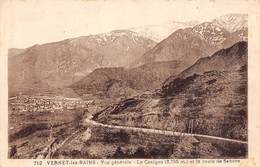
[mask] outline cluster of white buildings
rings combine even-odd
[[[57,111],[70,110],[80,108],[85,108],[85,107],[94,102],[91,100],[85,101],[79,98],[69,98],[58,96],[53,97],[43,96],[31,96],[21,95],[23,96],[18,96],[10,98],[9,101],[9,109],[13,112],[33,112],[52,111]]]

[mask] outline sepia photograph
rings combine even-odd
[[[9,27],[7,64],[8,110],[8,151],[8,159],[248,159],[248,112],[248,75],[249,39],[248,32],[250,28],[248,23],[249,17],[248,10],[242,3],[235,6],[224,2],[206,1],[202,4],[195,1],[180,1],[168,0],[152,1],[144,0],[110,1],[106,0],[98,1],[71,0],[67,1],[13,0],[9,2]]]

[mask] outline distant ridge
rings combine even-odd
[[[61,41],[39,45],[35,45],[18,54],[20,56],[9,56],[8,66],[9,70],[9,87],[11,91],[15,92],[23,90],[29,92],[33,91],[34,88],[40,91],[41,87],[56,88],[67,86],[79,80],[97,68],[106,67],[112,67],[127,66],[132,62],[139,58],[142,54],[153,47],[156,43],[149,39],[140,36],[134,32],[126,30],[117,30],[112,32],[69,39]],[[42,82],[42,86],[38,84]],[[12,52],[8,53],[12,55]]]
[[[216,19],[211,22],[206,22],[198,24],[191,28],[180,29],[174,32],[155,46],[154,48],[146,52],[140,59],[133,63],[134,66],[136,66],[152,62],[161,61],[173,61],[171,60],[182,61],[188,67],[194,63],[198,59],[212,54],[217,51],[221,49],[230,47],[235,43],[241,41],[247,41],[248,37],[247,22],[247,15],[234,14],[230,14]],[[229,24],[232,28],[227,28]]]

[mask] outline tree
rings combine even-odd
[[[121,159],[119,158],[124,158],[124,153],[121,148],[122,147],[118,146],[113,156],[113,158],[118,158]]]
[[[136,158],[145,158],[146,156],[145,152],[143,147],[138,147],[138,148],[134,154],[133,157]]]

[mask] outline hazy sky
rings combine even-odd
[[[226,0],[222,1],[218,0],[216,2],[208,0],[199,1],[199,0],[192,1],[188,0],[135,0],[111,0],[107,1],[79,0],[17,0],[10,2],[9,7],[4,9],[9,9],[10,31],[9,37],[10,47],[23,48],[36,44],[40,44],[48,42],[57,41],[68,38],[111,31],[117,29],[123,29],[147,25],[154,25],[166,22],[167,21],[189,21],[196,20],[203,21],[210,20],[216,17],[229,13],[247,13],[246,2],[235,3],[239,1],[237,0],[230,1]]]

